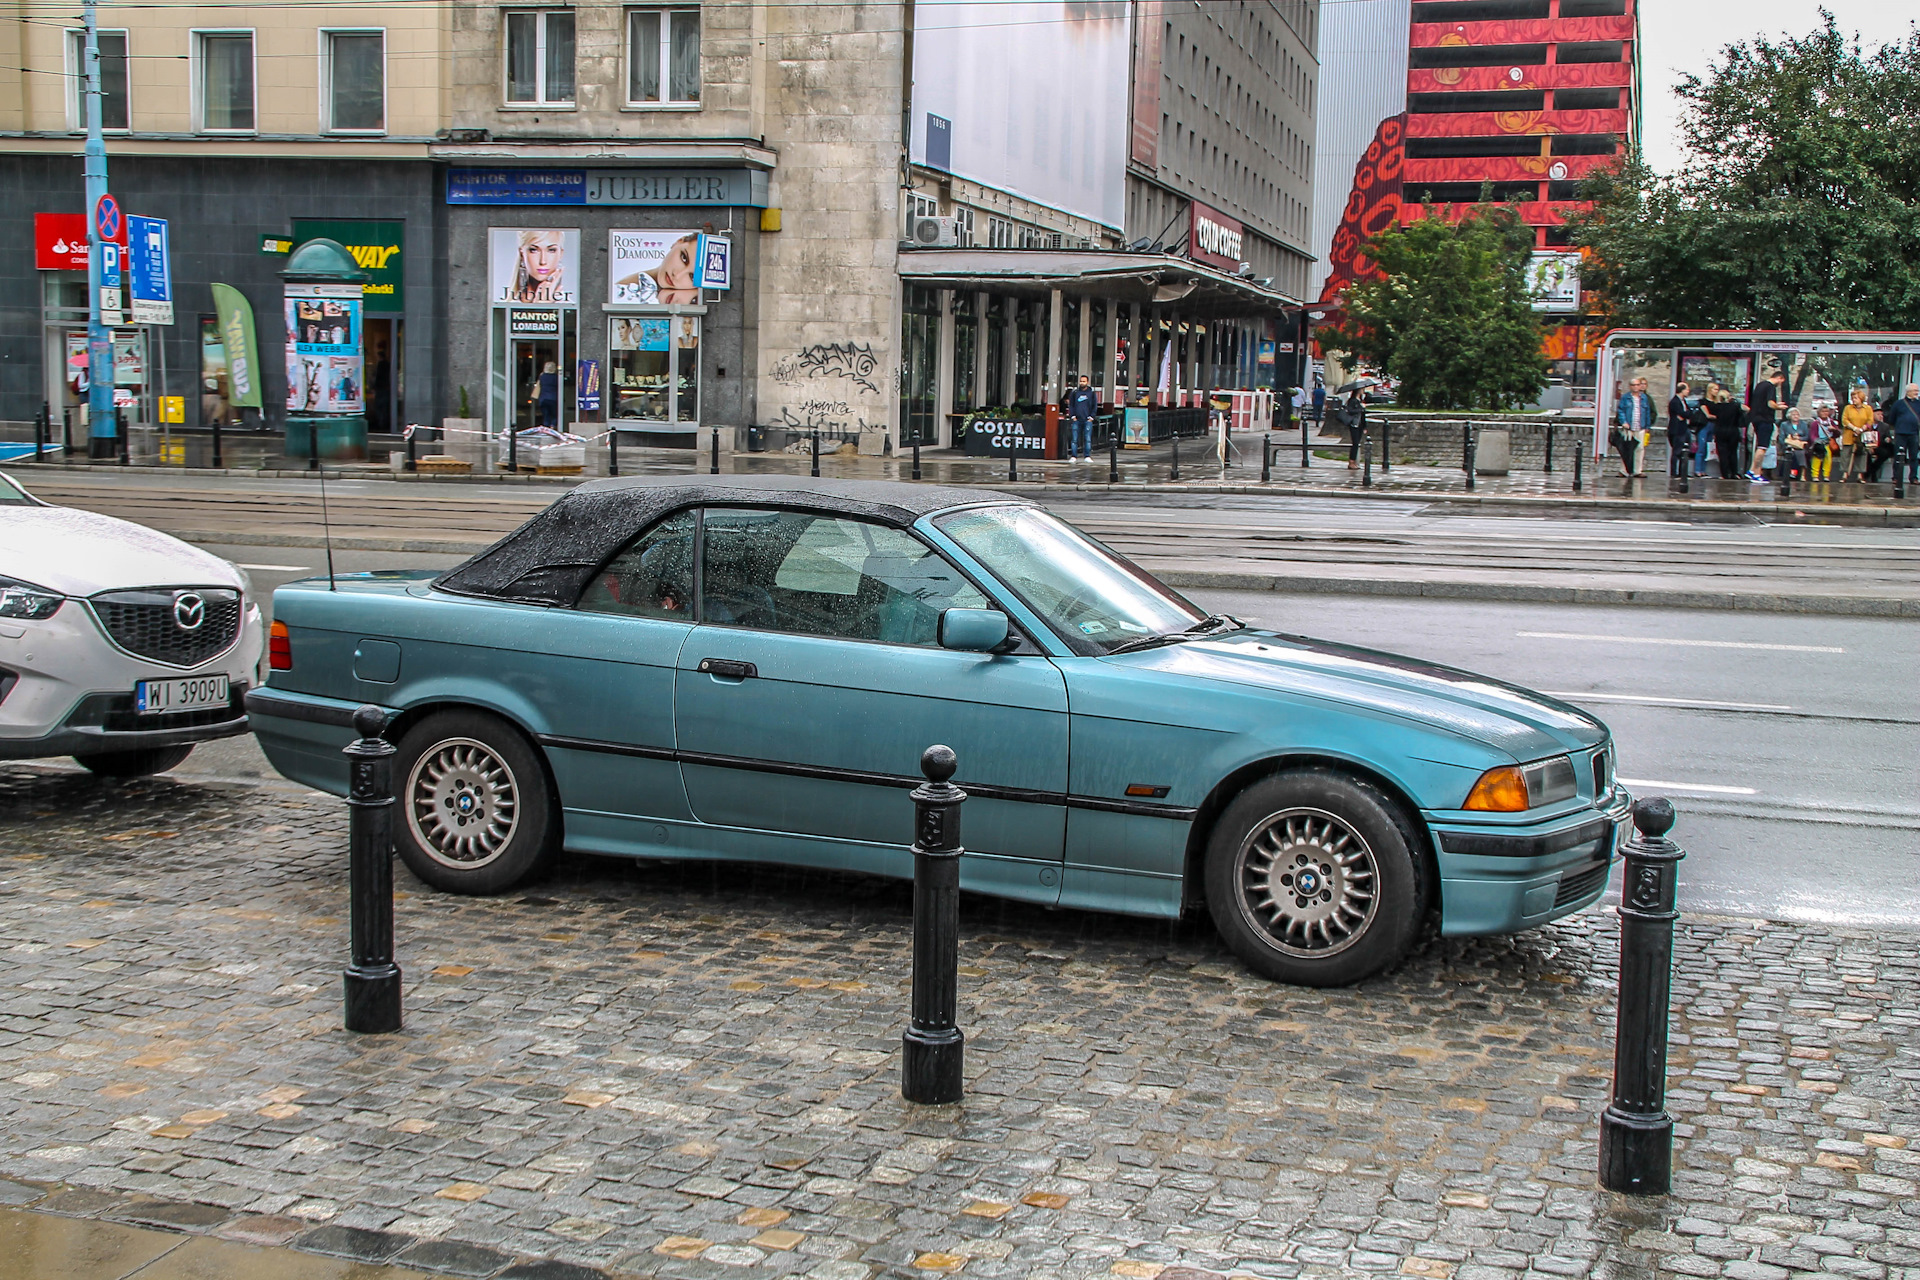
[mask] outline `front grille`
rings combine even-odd
[[[131,693],[91,695],[81,701],[66,723],[71,727],[94,727],[113,732],[129,732],[194,728],[229,723],[245,715],[244,695],[248,686],[239,682],[231,682],[229,703],[222,706],[159,714],[141,714],[136,710],[134,697]]]
[[[227,588],[181,588],[151,588],[103,593],[90,598],[88,602],[105,633],[122,649],[133,655],[175,667],[190,668],[202,664],[231,648],[238,638],[242,612],[240,592]],[[191,605],[196,596],[203,612],[196,614]],[[198,626],[183,625],[198,617]]]
[[[1565,874],[1560,881],[1554,904],[1556,908],[1578,901],[1592,894],[1605,885],[1611,866],[1609,862],[1603,861],[1587,868]]]

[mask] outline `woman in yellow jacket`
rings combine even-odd
[[[1841,481],[1852,481],[1856,461],[1860,462],[1863,473],[1870,451],[1860,447],[1860,433],[1873,424],[1873,410],[1867,399],[1865,388],[1854,388],[1850,394],[1850,402],[1841,410],[1840,421],[1841,429],[1839,445],[1847,453]]]

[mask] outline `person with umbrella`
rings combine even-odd
[[[1360,444],[1366,429],[1366,410],[1364,396],[1365,390],[1380,384],[1378,379],[1367,377],[1343,384],[1335,390],[1334,395],[1348,397],[1333,410],[1334,421],[1348,431],[1350,445],[1349,469],[1358,469]]]

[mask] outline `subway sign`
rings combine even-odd
[[[1198,202],[1191,203],[1189,254],[1195,260],[1236,274],[1243,259],[1243,227],[1240,222]]]
[[[404,313],[404,223],[400,221],[324,220],[295,218],[293,222],[293,247],[320,238],[331,238],[345,247],[356,263],[369,276],[364,295],[364,308],[367,313]]]

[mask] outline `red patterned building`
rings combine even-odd
[[[1585,206],[1577,199],[1580,181],[1595,168],[1610,163],[1636,138],[1639,107],[1637,0],[1410,0],[1407,23],[1371,21],[1328,42],[1321,75],[1329,84],[1346,71],[1342,59],[1377,75],[1386,42],[1406,36],[1405,85],[1400,111],[1377,120],[1370,143],[1352,168],[1348,199],[1321,252],[1327,274],[1318,297],[1334,305],[1347,283],[1376,273],[1361,246],[1386,226],[1432,216],[1460,218],[1489,185],[1495,201],[1516,202],[1534,234],[1542,268],[1551,271],[1568,246],[1562,218]],[[1569,299],[1546,343],[1556,377],[1578,388],[1591,385],[1592,333],[1583,334],[1576,301]],[[1332,121],[1331,104],[1322,116],[1322,134],[1366,127],[1367,121]],[[1317,189],[1338,192],[1347,174],[1325,174]],[[1322,154],[1333,165],[1345,157]]]

